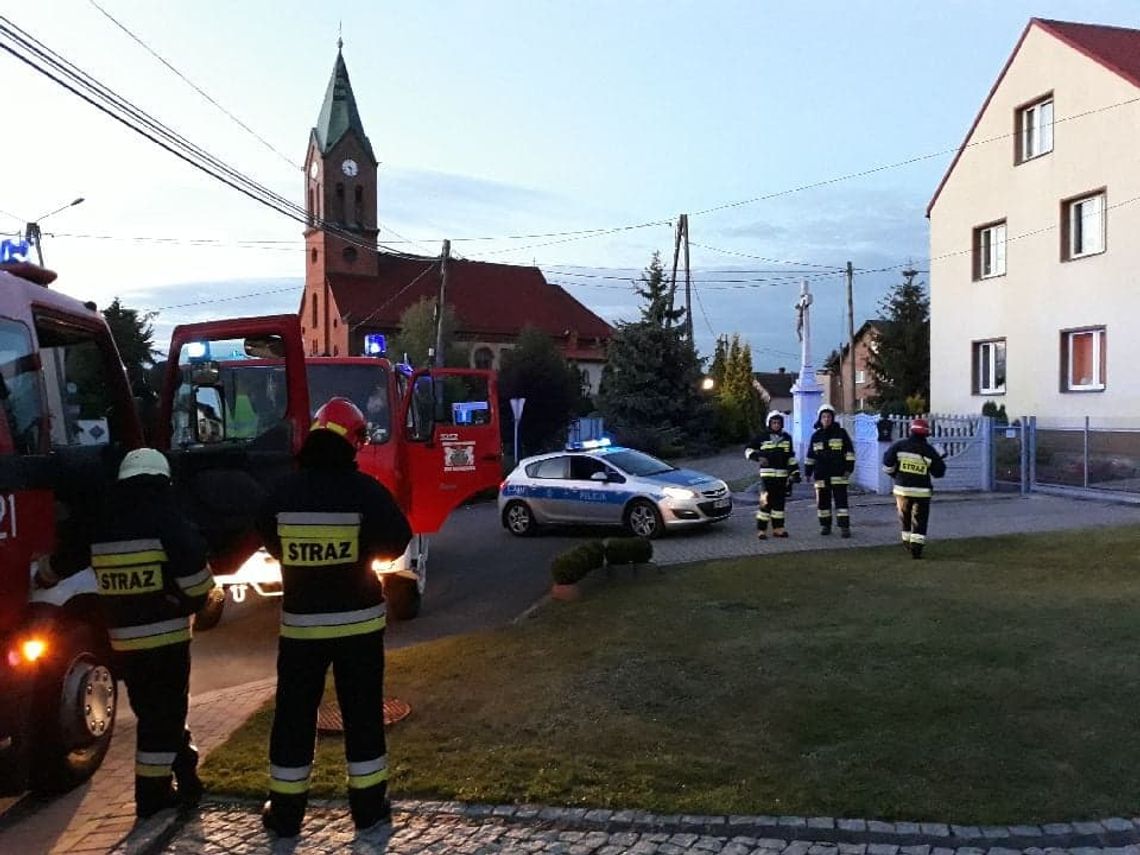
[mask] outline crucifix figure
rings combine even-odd
[[[805,353],[809,352],[810,346],[810,307],[814,299],[809,290],[807,280],[802,280],[800,296],[795,305],[797,312],[797,319],[796,330],[798,339],[807,345]]]

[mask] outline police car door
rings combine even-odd
[[[621,498],[617,484],[611,481],[611,477],[620,477],[598,458],[587,455],[575,455],[570,458],[570,486],[572,491],[573,513],[577,519],[599,524],[616,524],[621,522],[622,510]]]
[[[297,315],[279,315],[185,325],[174,328],[157,425],[154,430],[155,444],[168,452],[181,504],[201,528],[209,544],[214,573],[232,573],[260,544],[254,529],[254,518],[270,484],[293,468],[293,459],[307,435],[310,416],[302,339]]]
[[[496,374],[487,370],[434,368],[429,371],[418,371],[412,377],[404,404],[406,485],[409,490],[408,516],[414,532],[424,534],[437,532],[452,510],[479,492],[497,488],[502,479],[502,441],[500,433]]]

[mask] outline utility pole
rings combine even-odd
[[[689,235],[688,218],[687,214],[682,214],[680,220],[683,231],[684,249],[685,284],[686,324],[686,331],[689,343],[693,345],[693,326],[691,306],[691,281]]]
[[[853,266],[849,260],[846,264],[846,284],[848,327],[848,343],[850,360],[849,379],[851,394],[851,400],[848,412],[854,413],[856,409],[856,397],[855,380],[856,376],[855,357],[855,339],[853,309]]]
[[[437,326],[436,335],[434,361],[436,367],[443,367],[444,363],[443,344],[443,324],[446,289],[450,256],[450,240],[445,239],[442,246],[440,287],[436,321]]]
[[[677,273],[679,254],[680,254],[682,221],[685,215],[681,215],[678,219],[675,231],[674,251],[673,255],[672,270],[668,309],[669,315],[671,315],[674,309]],[[671,325],[671,320],[667,315],[666,322],[666,326]]]
[[[42,240],[42,234],[39,223],[43,220],[66,209],[80,204],[84,202],[84,197],[79,197],[74,200],[26,224],[25,233],[25,240],[35,246],[40,267],[44,265],[41,242]]]

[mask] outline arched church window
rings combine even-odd
[[[362,226],[365,220],[364,215],[364,195],[362,186],[356,186],[354,189],[354,220],[358,226]]]
[[[479,347],[474,354],[474,364],[477,369],[489,370],[493,368],[494,362],[494,352],[488,347]]]
[[[311,264],[317,264],[318,254],[317,249],[315,247],[310,250]]]
[[[307,225],[313,226],[316,218],[316,194],[314,189],[310,187],[308,198]]]
[[[346,223],[345,196],[344,183],[338,182],[335,189],[337,202],[336,209],[337,222],[342,223]]]
[[[318,295],[314,292],[311,296],[312,327],[313,326],[315,330],[319,325],[319,314]]]
[[[348,246],[343,249],[343,257],[347,264],[353,264],[357,258],[357,249],[353,246]]]

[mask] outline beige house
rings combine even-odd
[[[1024,414],[1058,417],[1140,415],[1140,338],[1136,326],[1140,310],[1140,164],[1140,31],[1032,18],[999,75],[927,210],[931,228],[931,410],[938,412],[978,413],[987,399],[1005,405],[1011,417]]]

